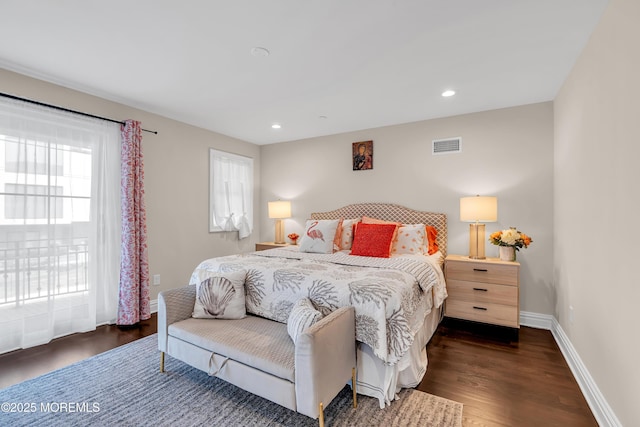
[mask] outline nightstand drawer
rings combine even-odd
[[[447,291],[450,299],[467,301],[472,302],[500,304],[514,306],[518,306],[518,288],[515,286],[456,280],[451,279],[447,281]]]
[[[514,265],[496,264],[485,262],[457,262],[447,262],[446,267],[446,275],[448,279],[477,282],[500,284],[518,286],[518,268]]]
[[[446,316],[456,318],[494,324],[510,327],[519,327],[519,312],[517,307],[498,304],[469,302],[471,301],[451,300],[446,300]]]

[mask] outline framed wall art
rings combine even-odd
[[[354,142],[352,145],[352,153],[353,169],[354,171],[365,170],[369,170],[373,169],[373,141],[363,141],[359,142]]]

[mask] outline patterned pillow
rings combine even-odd
[[[334,253],[334,240],[336,236],[337,230],[341,220],[308,220],[306,223],[305,230],[300,243],[300,252],[325,253]]]
[[[302,298],[295,303],[292,308],[287,323],[287,330],[294,343],[295,344],[299,335],[303,333],[308,328],[323,318],[322,313],[315,309],[313,304],[309,298]]]
[[[353,255],[389,258],[394,238],[397,232],[398,226],[394,224],[372,224],[360,223],[356,225],[352,249],[350,254]]]
[[[398,228],[397,238],[394,241],[391,253],[394,254],[418,254],[427,253],[424,251],[425,245],[426,229],[423,224],[406,224]]]
[[[352,246],[354,228],[355,224],[360,223],[360,218],[353,219],[344,219],[342,223],[342,229],[340,246],[341,250],[350,250]]]
[[[215,274],[203,280],[196,288],[196,299],[193,310],[192,317],[196,318],[215,319],[241,319],[246,316],[245,297],[245,292],[244,285],[246,277],[246,270],[235,271],[235,272]]]

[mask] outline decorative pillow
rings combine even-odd
[[[397,232],[398,226],[394,224],[372,224],[360,223],[356,225],[354,238],[351,253],[353,255],[389,258],[391,253],[391,250],[394,238]]]
[[[305,230],[300,243],[300,252],[325,253],[334,253],[334,240],[336,236],[337,230],[341,220],[308,220],[306,223]]]
[[[365,216],[363,216],[362,219],[362,223],[369,224],[394,224],[398,226],[401,226],[402,224],[398,222],[381,220]]]
[[[406,224],[399,227],[396,239],[394,240],[392,248],[392,254],[418,254],[427,253],[424,251],[425,245],[426,229],[424,224]]]
[[[287,323],[287,330],[294,343],[295,344],[299,335],[303,333],[308,328],[323,318],[322,314],[314,306],[309,298],[302,298],[295,303],[292,308]]]
[[[341,250],[347,250],[351,249],[353,240],[354,229],[356,224],[360,222],[360,217],[355,219],[344,219],[342,223],[342,229],[340,246]]]
[[[246,316],[245,297],[244,285],[246,277],[246,271],[241,270],[233,272],[216,274],[205,279],[201,283],[197,285],[195,302],[192,317],[196,318],[217,319],[241,319]]]
[[[335,235],[333,243],[333,252],[336,252],[341,250],[341,242],[343,230],[343,219],[340,219],[339,222]]]
[[[437,229],[432,226],[426,225],[427,235],[427,240],[424,241],[426,245],[428,239],[428,246],[425,251],[427,254],[431,255],[435,254],[439,249],[437,242],[437,233],[438,235]]]

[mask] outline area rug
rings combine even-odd
[[[318,426],[317,421],[279,406],[189,366],[171,357],[166,360],[166,374],[159,374],[159,353],[157,349],[157,335],[152,335],[34,379],[0,390],[0,425],[21,426],[138,426],[145,425],[170,426]],[[462,404],[415,390],[402,390],[399,399],[384,409],[380,409],[377,399],[359,395],[358,408],[353,409],[350,389],[347,385],[325,410],[326,426],[461,426]]]

